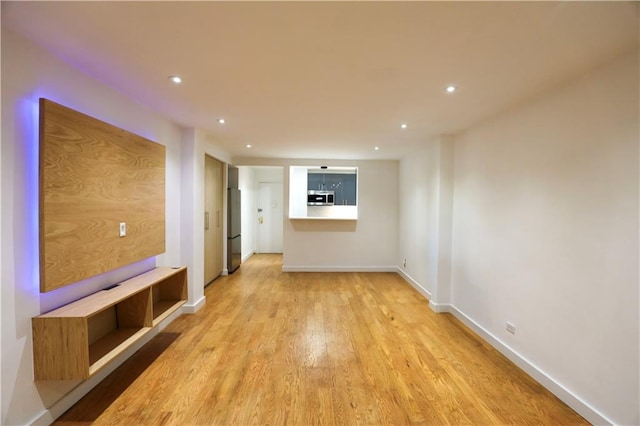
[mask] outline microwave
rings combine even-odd
[[[307,206],[330,206],[334,205],[334,191],[320,190],[308,190],[307,199]]]

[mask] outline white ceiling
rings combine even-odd
[[[78,68],[184,126],[202,128],[232,156],[353,159],[402,158],[416,145],[440,134],[453,134],[553,87],[638,46],[639,4],[635,2],[168,2],[2,2],[2,24],[31,39]],[[177,87],[167,79],[172,73],[182,76],[185,82]],[[450,96],[443,88],[454,83],[460,90]],[[218,117],[226,118],[226,125],[217,124]]]

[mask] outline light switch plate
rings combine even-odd
[[[125,237],[126,235],[126,224],[125,222],[121,222],[120,224],[119,231],[119,236],[121,237]]]

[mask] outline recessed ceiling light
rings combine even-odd
[[[218,121],[219,124],[225,124],[225,119],[223,118],[219,118]]]
[[[380,149],[377,145],[375,148],[374,146],[374,150],[377,151]]]
[[[174,76],[170,76],[169,78],[172,82],[176,84],[180,84],[182,82],[182,78],[176,75],[172,75]]]
[[[448,85],[450,86],[447,86],[445,90],[449,93],[452,93],[456,91],[457,89],[457,87],[453,85]]]
[[[403,123],[402,125],[401,123],[401,128],[406,129],[407,128],[407,124]]]
[[[250,148],[253,146],[251,144],[247,144],[246,147],[246,148]]]

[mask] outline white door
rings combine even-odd
[[[273,183],[259,182],[259,188],[258,211],[258,253],[282,253],[283,237],[283,183]]]

